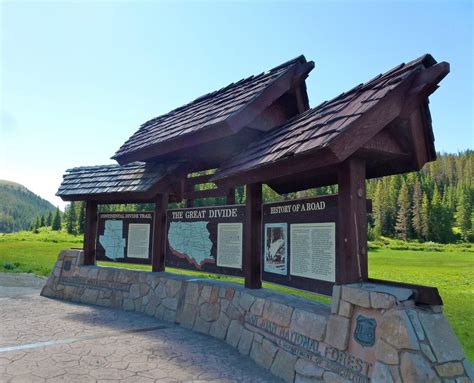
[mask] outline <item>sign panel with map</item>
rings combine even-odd
[[[202,207],[179,209],[171,209],[167,211],[167,248],[165,262],[166,266],[221,274],[242,276],[242,257],[244,210],[244,205],[226,205],[228,206]]]
[[[338,215],[337,208],[337,195],[326,196],[267,204],[263,204],[262,235],[262,280],[311,291],[316,291],[329,294],[336,279],[336,255],[337,251],[336,234],[336,228]]]
[[[153,212],[109,212],[107,213],[99,213],[98,218],[98,225],[96,249],[96,254],[97,260],[113,261],[134,263],[151,264],[151,250],[153,227]]]

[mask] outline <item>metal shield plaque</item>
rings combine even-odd
[[[372,347],[375,343],[375,332],[377,324],[375,319],[363,316],[364,315],[359,315],[356,320],[356,327],[354,333],[354,339],[361,345],[365,347]]]

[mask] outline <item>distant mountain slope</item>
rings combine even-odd
[[[55,207],[49,202],[36,195],[25,187],[19,184],[10,181],[0,180],[0,233],[14,232],[22,230],[29,229],[31,225],[38,216],[47,215],[49,211],[54,211]]]

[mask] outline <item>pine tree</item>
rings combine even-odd
[[[451,185],[449,185],[446,190],[446,193],[447,205],[450,209],[450,210],[454,212],[456,209],[456,198],[454,190],[454,187]]]
[[[76,234],[76,224],[77,218],[76,214],[75,203],[73,202],[72,201],[67,209],[66,220],[66,229],[67,233],[72,234]]]
[[[386,216],[386,211],[384,203],[383,192],[383,186],[382,182],[378,182],[374,193],[373,200],[373,206],[374,228],[375,236],[379,238],[382,234]]]
[[[437,187],[435,187],[431,203],[430,221],[431,233],[431,239],[436,242],[441,242],[442,232],[441,228],[443,216],[442,218],[442,211],[441,198]]]
[[[38,217],[36,217],[35,223],[33,228],[33,232],[36,233],[40,232],[39,231],[40,223],[40,218]]]
[[[398,199],[398,208],[397,219],[395,229],[398,237],[404,240],[408,240],[409,235],[410,231],[410,213],[411,209],[408,188],[405,182],[403,182]]]
[[[443,205],[442,198],[439,192],[437,187],[435,187],[431,204],[430,222],[431,232],[431,237],[433,241],[443,243],[449,242],[452,238],[452,214],[449,209]]]
[[[52,221],[52,230],[56,231],[60,231],[61,229],[61,214],[58,206],[57,208],[54,217]]]
[[[472,222],[471,218],[472,212],[472,201],[471,194],[469,190],[463,188],[460,194],[458,199],[457,212],[457,220],[456,220],[461,232],[461,236],[463,240],[467,241],[472,228]]]
[[[43,214],[40,219],[40,227],[44,227],[45,225],[45,218]]]
[[[52,224],[53,216],[51,211],[50,210],[46,219],[46,226],[50,227]]]
[[[422,228],[422,212],[423,196],[420,183],[417,178],[414,187],[412,201],[412,207],[413,205],[412,214],[412,225],[414,233],[415,238],[419,239],[423,239]]]
[[[426,241],[430,239],[431,232],[430,225],[430,202],[428,197],[426,193],[423,193],[422,206],[422,238]]]
[[[387,212],[387,218],[386,227],[384,231],[386,235],[391,235],[395,234],[395,228],[397,216],[398,202],[398,197],[400,192],[401,182],[401,176],[395,175],[387,178],[389,183],[388,185]]]
[[[80,208],[78,220],[78,232],[79,234],[83,234],[84,233],[85,223],[85,203],[83,200],[80,204]]]

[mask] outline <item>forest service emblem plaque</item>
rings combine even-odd
[[[364,347],[372,347],[375,343],[375,332],[377,324],[375,319],[366,317],[362,315],[359,315],[356,320],[356,327],[354,333],[354,338],[358,343]]]

